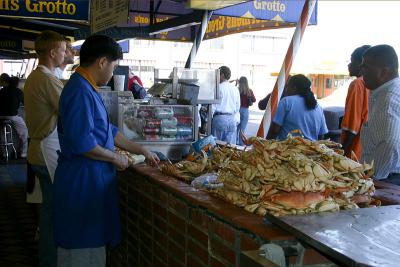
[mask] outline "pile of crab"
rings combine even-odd
[[[253,213],[264,215],[268,212],[277,216],[293,214],[298,214],[356,208],[360,205],[364,206],[377,204],[372,198],[375,189],[371,176],[373,172],[372,165],[359,163],[345,157],[338,144],[330,141],[318,141],[314,142],[298,137],[289,136],[287,140],[281,141],[250,138],[249,141],[252,146],[251,150],[241,151],[226,147],[213,149],[210,159],[205,154],[194,162],[186,161],[179,163],[183,168],[165,172],[171,175],[184,175],[189,180],[203,173],[213,171],[218,172],[218,179],[224,186],[211,191],[224,199]]]

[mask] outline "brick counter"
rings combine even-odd
[[[239,266],[241,251],[258,249],[260,245],[272,240],[281,240],[294,238],[290,234],[273,225],[265,225],[261,216],[255,215],[213,196],[206,192],[196,190],[187,184],[161,174],[158,170],[147,166],[141,166],[118,173],[122,234],[122,243],[110,252],[110,267],[127,266],[194,266]],[[313,250],[307,250],[305,257],[305,264],[327,263],[326,259]]]

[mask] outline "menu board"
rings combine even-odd
[[[90,23],[91,29],[91,34],[95,33],[120,25],[126,25],[128,21],[129,17],[129,0],[92,0],[91,3],[91,19]]]

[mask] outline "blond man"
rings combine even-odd
[[[45,156],[41,147],[45,144],[58,141],[56,130],[57,117],[59,106],[59,99],[63,86],[62,82],[54,75],[54,70],[63,63],[66,51],[66,43],[63,36],[53,31],[43,31],[35,41],[35,48],[39,61],[37,68],[29,75],[24,86],[26,119],[30,139],[30,143],[28,149],[28,161],[31,165],[36,177],[39,179],[43,199],[41,207],[39,223],[40,230],[39,247],[39,260],[41,266],[56,266],[57,261],[56,256],[56,249],[53,238],[52,215],[52,209],[53,187],[49,172],[46,166]]]

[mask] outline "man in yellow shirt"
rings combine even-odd
[[[24,99],[26,115],[26,122],[30,138],[27,161],[31,164],[36,177],[39,179],[42,192],[43,201],[41,207],[39,225],[40,230],[39,247],[39,258],[41,266],[56,266],[57,261],[56,256],[56,249],[53,238],[52,215],[52,209],[53,187],[49,172],[45,162],[41,147],[41,143],[45,140],[56,135],[56,128],[59,105],[59,100],[63,85],[61,81],[54,75],[54,71],[64,60],[66,49],[66,44],[63,36],[53,31],[43,31],[35,41],[35,49],[39,59],[39,63],[37,67],[28,77],[25,84],[24,89],[25,98]]]

